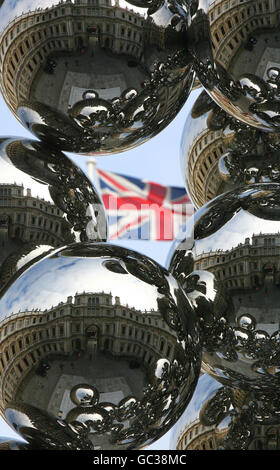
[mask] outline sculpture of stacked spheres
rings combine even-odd
[[[188,3],[166,0],[159,2],[144,0],[134,1],[104,0],[94,3],[87,0],[34,0],[26,5],[24,0],[4,0],[0,8],[1,92],[7,104],[16,117],[33,133],[42,140],[49,142],[62,150],[78,153],[110,154],[130,149],[146,141],[163,130],[179,112],[189,95],[193,82],[194,74],[187,49],[186,24],[189,11]]]
[[[45,1],[5,0],[0,3],[0,91],[11,112],[39,141],[7,136],[0,139],[0,357],[0,415],[25,441],[0,438],[0,449],[128,450],[150,445],[173,428],[177,448],[199,448],[198,439],[189,443],[190,433],[200,438],[200,430],[210,438],[200,448],[227,449],[270,448],[274,433],[269,426],[279,426],[279,372],[280,200],[279,135],[280,115],[279,2],[248,0],[98,0],[49,0]],[[107,242],[107,218],[100,196],[86,177],[63,152],[99,156],[127,151],[159,134],[181,110],[194,86],[195,73],[203,88],[188,114],[181,144],[181,166],[188,193],[197,210],[173,245],[165,268],[146,256]],[[260,427],[268,440],[255,439]]]
[[[197,317],[185,294],[171,274],[151,259],[128,249],[105,243],[84,242],[57,249],[30,264],[23,273],[14,276],[13,281],[0,297],[1,325],[1,382],[0,393],[1,415],[33,448],[54,449],[88,449],[117,450],[136,449],[152,443],[167,432],[181,416],[193,395],[201,369],[201,349]]]
[[[279,20],[280,5],[278,1],[239,0],[235,1],[219,0],[192,0],[191,5],[187,31],[188,49],[192,55],[195,71],[198,78],[207,91],[220,107],[231,115],[244,122],[259,129],[279,132],[280,118],[280,100],[279,90],[280,78],[279,55],[280,51]]]

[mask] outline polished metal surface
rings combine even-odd
[[[184,289],[199,318],[203,345],[202,367],[205,372],[230,387],[249,391],[259,398],[263,396],[268,397],[271,402],[278,399],[279,377],[279,335],[280,271],[279,263],[280,245],[280,197],[279,184],[260,183],[228,192],[214,199],[198,210],[186,225],[186,230],[174,243],[167,261],[168,268]]]
[[[278,133],[265,132],[240,122],[221,109],[204,90],[199,95],[195,100],[188,113],[183,132],[180,151],[182,172],[191,201],[195,207],[199,208],[217,196],[225,192],[239,187],[244,184],[265,183],[269,182],[280,183],[280,137]]]
[[[38,141],[12,137],[3,138],[0,141],[0,244],[1,248],[0,261],[0,289],[2,289],[14,274],[23,269],[35,258],[43,255],[54,248],[72,243],[86,241],[107,241],[107,220],[103,205],[93,185],[81,170],[63,153],[53,149],[46,144]]]
[[[188,21],[188,48],[193,57],[194,67],[197,77],[215,101],[227,112],[243,122],[263,130],[274,130],[279,131],[280,119],[280,96],[279,92],[280,64],[280,51],[279,20],[280,4],[278,0],[272,1],[240,0],[229,2],[225,0],[192,0],[191,5],[191,11]]]
[[[189,8],[186,2],[164,0],[160,2],[149,1],[99,0],[94,3],[89,0],[47,0],[43,1],[4,0],[0,8],[0,87],[5,100],[11,110],[27,128],[42,140],[52,143],[61,149],[76,153],[108,154],[125,151],[138,145],[156,135],[170,123],[180,110],[187,99],[193,83],[194,75],[186,45],[186,24]]]
[[[198,321],[190,302],[177,282],[167,270],[145,256],[124,248],[105,243],[88,243],[84,242],[55,250],[39,261],[33,263],[19,276],[14,277],[13,282],[0,298],[0,370],[0,411],[7,423],[31,444],[40,447],[40,443],[47,442],[53,448],[89,448],[115,450],[136,449],[150,444],[165,434],[181,416],[193,394],[201,368],[201,348]]]
[[[253,399],[250,393],[241,390],[228,388],[222,385],[207,374],[203,374],[199,379],[197,386],[191,401],[181,418],[172,429],[170,443],[170,450],[188,451],[194,450],[279,450],[280,438],[280,424],[278,415],[273,416],[268,403],[264,404]]]

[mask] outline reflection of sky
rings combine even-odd
[[[170,449],[175,449],[177,444],[177,440],[186,427],[198,419],[201,408],[204,403],[213,396],[215,391],[221,387],[221,384],[220,384],[209,376],[205,374],[200,377],[199,381],[191,401],[186,410],[180,419],[174,427],[173,427],[170,440],[171,444]]]
[[[0,311],[4,316],[21,311],[36,309],[45,310],[57,305],[61,302],[66,302],[68,296],[73,296],[77,293],[88,292],[101,292],[112,293],[113,296],[119,296],[122,305],[127,305],[142,310],[149,310],[153,309],[157,310],[157,304],[156,299],[160,296],[157,292],[157,288],[144,282],[129,274],[117,274],[106,269],[101,262],[94,258],[86,258],[70,256],[55,256],[52,258],[48,257],[32,266],[19,277],[0,300]],[[107,259],[104,255],[103,260]]]
[[[34,197],[39,197],[39,198],[49,202],[53,202],[49,194],[48,185],[43,184],[36,181],[30,176],[23,172],[19,170],[12,165],[3,161],[0,156],[0,184],[13,184],[15,183],[21,186],[23,183],[24,189],[24,195],[26,195],[26,189],[31,189],[31,195]]]
[[[206,253],[212,250],[229,250],[235,247],[240,243],[244,244],[246,238],[249,237],[251,242],[251,238],[253,235],[264,234],[275,234],[280,232],[280,221],[265,220],[255,216],[242,209],[236,214],[218,230],[213,234],[201,240],[196,240],[196,256],[204,252]]]
[[[40,256],[41,255],[49,250],[53,249],[53,247],[49,245],[40,245],[33,250],[31,251],[27,254],[22,256],[17,263],[16,268],[17,266],[17,270],[21,269],[22,267],[31,261],[36,257]]]
[[[127,1],[123,0],[119,0],[119,4],[121,8],[126,8],[132,10],[137,13],[141,14],[144,18],[145,17],[147,16],[146,12],[147,10],[148,9],[144,8],[137,7],[133,5]],[[112,5],[115,5],[116,1],[114,0],[112,0]]]

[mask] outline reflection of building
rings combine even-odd
[[[237,410],[232,413],[225,412],[223,416],[224,404],[222,400],[221,403],[218,391],[208,400],[203,403],[196,411],[196,419],[188,417],[188,409],[185,413],[185,426],[175,438],[175,445],[177,450],[215,450],[223,448],[235,448],[240,437],[239,445],[242,440],[241,436],[244,435],[246,419],[240,420],[243,412],[246,413],[248,402],[251,399],[247,392],[237,389],[231,389],[231,408]],[[250,424],[247,422],[247,430],[251,432],[251,438],[247,445],[247,450],[264,450],[277,449],[280,441],[280,425],[274,426],[270,424]],[[210,415],[211,424],[207,422]]]
[[[171,20],[177,15],[168,10],[166,17],[148,16],[146,8],[136,10],[120,7],[118,0],[113,5],[111,0],[63,0],[55,5],[46,9],[38,8],[13,19],[3,31],[0,37],[0,61],[1,91],[7,104],[15,115],[36,135],[42,140],[49,134],[52,139],[60,138],[61,149],[78,152],[122,150],[156,133],[175,117],[187,98],[193,82],[193,71],[185,47],[185,31],[177,31]]]
[[[2,183],[0,186],[0,244],[1,248],[0,261],[0,286],[3,286],[19,268],[23,261],[33,256],[39,255],[35,248],[41,247],[41,253],[53,247],[62,245],[67,240],[72,241],[71,229],[70,225],[64,217],[64,213],[55,204],[40,198],[33,196],[29,188],[25,190],[23,185],[15,184],[6,184]]]
[[[256,425],[254,428],[254,438],[248,450],[275,450],[279,449],[280,443],[280,425],[273,426],[269,425],[265,425],[260,426]]]
[[[143,52],[143,17],[134,11],[111,5],[111,0],[98,0],[94,2],[85,2],[65,0],[47,9],[40,8],[23,14],[8,24],[0,37],[0,66],[3,80],[4,94],[15,111],[19,102],[30,100],[31,86],[36,87],[34,80],[41,67],[49,56],[62,55],[67,63],[68,54],[75,52],[77,59],[82,59],[85,49],[92,43],[98,42],[99,47],[108,49],[114,54],[126,54],[138,60]]]
[[[218,165],[220,157],[226,152],[226,140],[222,130],[214,131],[206,129],[197,136],[193,141],[188,153],[188,162],[186,179],[188,183],[188,191],[194,203],[198,207],[200,207],[221,193],[223,193],[223,182],[220,176]]]
[[[111,294],[101,293],[84,293],[67,297],[67,301],[44,311],[39,310],[20,312],[13,314],[1,322],[0,337],[0,375],[1,379],[0,396],[0,403],[4,406],[22,393],[29,381],[32,381],[32,371],[39,363],[44,358],[70,357],[76,353],[94,358],[94,355],[102,353],[105,357],[121,357],[133,362],[135,367],[149,368],[155,366],[155,362],[160,358],[165,358],[172,361],[176,355],[176,344],[172,330],[167,326],[158,311],[139,311],[126,305],[121,304],[119,297],[113,298]],[[50,397],[42,396],[37,399],[49,402]]]
[[[219,431],[216,425],[210,426],[203,426],[198,418],[195,422],[190,423],[178,437],[176,449],[179,450],[216,450],[223,445],[223,441],[226,436],[229,429],[227,428]],[[280,441],[280,425],[275,426],[269,425],[253,425],[253,438],[247,450],[274,450],[279,449]]]
[[[224,282],[227,288],[231,290],[247,289],[270,284],[276,285],[280,284],[280,265],[279,261],[280,247],[280,234],[261,234],[253,235],[250,242],[250,238],[246,238],[245,242],[238,245],[230,250],[224,251],[220,250],[201,254],[197,256],[194,268],[196,270],[200,269],[209,271],[215,274],[216,278]]]
[[[215,58],[221,65],[229,69],[231,62],[240,49],[247,41],[250,36],[257,31],[276,29],[279,23],[280,11],[280,4],[279,0],[241,0],[233,2],[226,0],[216,0],[210,5],[209,14],[213,52]]]
[[[216,450],[219,446],[223,439],[226,432],[225,430],[219,432],[215,425],[209,426],[202,425],[199,419],[198,419],[189,424],[180,435],[178,438],[176,449],[179,450]]]
[[[0,186],[0,210],[1,220],[6,219],[6,224],[1,224],[0,228],[2,247],[5,245],[5,240],[14,239],[24,242],[37,242],[55,245],[63,243],[65,229],[68,225],[63,216],[63,212],[52,203],[31,195],[31,189],[27,189],[25,195],[23,185],[11,184],[2,184]]]

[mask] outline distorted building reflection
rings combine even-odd
[[[174,278],[163,268],[150,259],[130,250],[100,242],[73,244],[54,251],[40,260],[32,263],[22,275],[13,278],[13,282],[1,297],[1,312],[0,367],[1,379],[0,402],[2,416],[27,442],[30,431],[38,445],[41,412],[49,414],[50,425],[56,419],[75,429],[78,436],[87,443],[90,437],[95,448],[112,449],[138,448],[153,442],[170,429],[187,405],[195,388],[201,366],[201,350],[197,320],[188,300]],[[77,291],[77,286],[83,286],[84,292]]]
[[[229,428],[223,429],[220,430],[216,425],[208,426],[203,425],[199,419],[198,419],[185,428],[178,438],[176,450],[218,450],[223,447],[225,437],[229,431]],[[252,441],[245,450],[275,450],[279,449],[280,425],[260,425],[256,424],[252,426],[252,433],[255,437],[250,440]]]
[[[217,105],[206,92],[202,91],[194,103],[188,115],[182,136],[181,151],[181,166],[187,189],[194,205],[198,208],[217,196],[245,184],[272,182],[279,183],[279,153],[280,145],[278,133],[267,133],[248,126],[230,116]]]
[[[63,398],[64,388],[60,386],[61,394],[51,401],[50,390],[54,396],[53,384],[41,378],[41,393],[34,397],[32,388],[44,374],[40,374],[40,361],[47,361],[51,364],[52,370],[52,379],[67,381],[67,372],[73,374],[71,356],[77,356],[80,360],[74,364],[76,375],[83,371],[83,362],[94,365],[96,355],[103,354],[104,365],[114,367],[113,357],[124,357],[123,375],[126,367],[142,369],[141,380],[144,380],[146,371],[162,356],[172,362],[175,356],[176,348],[173,331],[163,322],[159,311],[142,312],[132,309],[127,305],[123,305],[118,297],[114,298],[111,293],[97,292],[95,293],[80,293],[68,298],[63,302],[46,311],[28,311],[15,313],[1,323],[1,395],[0,402],[4,404],[17,400],[18,394],[27,402],[32,398],[32,405],[50,409],[55,416],[62,410],[64,418],[70,409],[63,409]],[[134,395],[143,383],[128,383],[118,377],[111,380],[112,394],[119,401],[133,390]],[[38,375],[32,374],[28,377],[30,370],[34,370],[34,363],[38,369]]]
[[[280,252],[280,233],[264,234],[261,233],[245,239],[244,243],[241,243],[229,250],[218,250],[214,252],[203,253],[196,257],[194,265],[194,270],[202,269],[212,272],[218,280],[221,280],[230,291],[239,290],[249,293],[250,289],[257,289],[264,285],[266,290],[270,287],[280,288],[280,266],[278,261]]]
[[[7,283],[15,272],[24,262],[24,258],[28,259],[30,254],[32,260],[32,252],[40,254],[40,244],[42,247],[43,252],[54,247],[63,245],[66,240],[65,236],[68,230],[68,241],[74,241],[69,225],[65,219],[63,212],[50,202],[33,196],[30,188],[25,188],[16,184],[6,184],[2,183],[0,186],[0,229],[1,251],[0,259],[1,275],[1,286]]]
[[[115,152],[136,145],[154,135],[173,119],[187,98],[193,82],[193,76],[184,47],[183,21],[185,12],[178,8],[172,11],[167,4],[151,11],[147,8],[135,8],[131,3],[108,0],[57,1],[43,9],[39,1],[32,10],[27,11],[19,0],[13,8],[5,1],[1,8],[1,14],[7,16],[1,20],[2,31],[0,39],[0,69],[2,74],[1,87],[4,99],[12,111],[39,137],[59,143],[61,149],[77,152]],[[18,15],[21,6],[22,14]]]
[[[178,279],[199,317],[203,336],[203,370],[230,387],[252,392],[258,396],[262,394],[272,399],[279,382],[278,368],[279,360],[278,348],[279,326],[279,256],[280,230],[279,219],[279,184],[266,183],[246,185],[222,195],[209,202],[195,213],[193,224],[194,237],[192,247],[186,247],[182,237],[175,241],[171,250],[168,263],[171,273]]]
[[[189,31],[190,39],[196,39],[195,45],[191,47],[195,59],[197,76],[210,93],[213,98],[222,108],[241,121],[264,130],[279,129],[279,94],[278,90],[279,80],[279,30],[280,4],[278,0],[273,1],[245,0],[230,1],[226,0],[217,0],[205,2],[196,2]]]
[[[216,429],[216,425],[210,426],[205,426],[201,424],[199,420],[196,420],[187,427],[186,428],[179,437],[176,449],[179,450],[216,450],[222,442],[224,435],[226,431],[223,430],[219,433]]]
[[[85,240],[106,239],[107,225],[105,213],[102,203],[93,186],[80,169],[62,153],[52,149],[41,142],[12,138],[2,138],[0,145],[0,244],[1,248],[0,263],[0,288],[4,286],[14,274],[35,257],[41,255],[54,248],[70,243]]]
[[[269,421],[268,414],[264,420],[257,411],[257,405],[254,413],[250,408],[250,395],[238,389],[232,390],[224,388],[212,378],[205,374],[200,377],[196,391],[190,404],[182,417],[174,427],[171,434],[170,446],[171,450],[274,450],[278,450],[280,425],[278,419]]]

